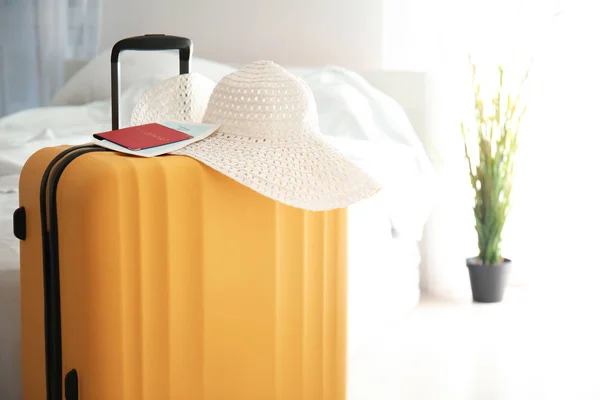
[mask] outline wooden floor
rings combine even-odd
[[[415,400],[528,400],[561,399],[585,400],[600,399],[600,302],[579,301],[574,298],[549,300],[524,289],[512,289],[507,292],[505,302],[496,304],[474,304],[469,301],[439,301],[423,299],[419,306],[402,316],[386,332],[375,338],[352,357],[349,373],[349,400],[386,400],[390,399]]]

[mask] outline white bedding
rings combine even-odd
[[[350,207],[349,230],[349,357],[402,311],[417,303],[419,295],[419,258],[418,244],[428,211],[428,163],[410,126],[402,128],[406,132],[399,132],[398,126],[386,126],[383,119],[374,120],[373,116],[394,112],[403,116],[401,106],[396,110],[385,109],[374,94],[366,94],[359,79],[336,68],[311,71],[308,81],[317,97],[320,122],[328,139],[379,179],[384,184],[384,190],[375,197]],[[24,163],[33,152],[44,147],[65,144],[80,144],[88,141],[92,133],[110,129],[110,105],[108,100],[88,98],[91,102],[78,105],[66,105],[28,110],[0,119],[0,391],[2,400],[20,399],[20,347],[18,269],[18,240],[12,236],[12,213],[18,206],[18,175]],[[134,103],[152,83],[152,78],[132,83],[123,91],[123,121],[130,115]]]

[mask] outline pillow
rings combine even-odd
[[[363,77],[354,71],[339,67],[330,66],[322,68],[298,70],[300,75],[310,86],[314,94],[317,105],[320,110],[319,120],[320,128],[325,135],[362,139],[378,142],[390,140],[407,145],[418,151],[424,151],[423,146],[407,116],[404,109],[398,102],[374,87]]]
[[[59,91],[52,100],[51,105],[57,106],[86,104],[91,102],[110,98],[111,86],[110,56],[112,49],[108,49],[97,56],[76,73]],[[179,73],[178,55],[176,51],[169,52],[161,51],[125,51],[120,56],[121,82],[121,91],[125,90],[137,82],[150,80],[155,84]],[[197,72],[216,82],[235,69],[227,65],[199,58],[194,56],[191,61],[190,72]]]

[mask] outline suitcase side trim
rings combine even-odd
[[[87,153],[107,150],[103,148],[91,145],[83,145],[69,148],[58,155],[50,162],[43,176],[40,188],[40,202],[43,256],[44,318],[46,377],[47,400],[62,400],[62,352],[61,329],[60,300],[60,280],[58,258],[58,233],[56,209],[56,196],[59,179],[67,166],[78,157]]]
[[[23,241],[26,240],[26,211],[24,207],[19,207],[14,211],[13,216],[13,233],[16,238]]]

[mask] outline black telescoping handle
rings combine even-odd
[[[112,110],[112,130],[119,129],[120,125],[119,100],[120,96],[120,71],[119,56],[121,52],[129,50],[144,51],[179,50],[180,70],[180,74],[184,74],[189,73],[191,56],[193,49],[193,45],[191,40],[187,38],[162,34],[150,34],[139,36],[122,39],[113,46],[111,56],[111,88]]]

